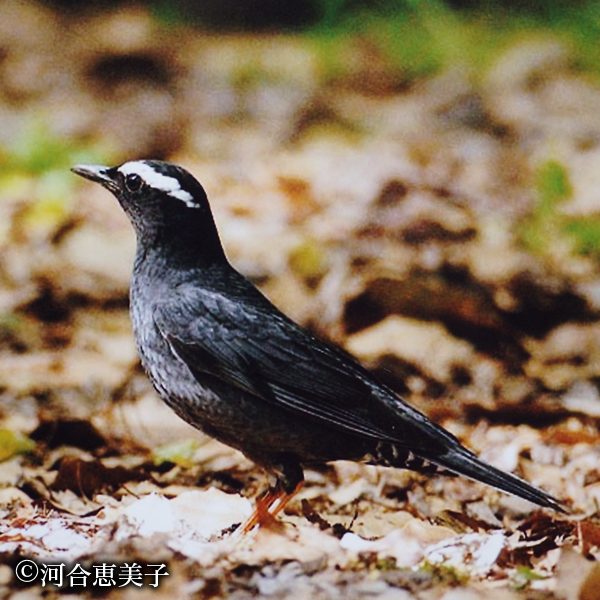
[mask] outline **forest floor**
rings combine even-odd
[[[5,2],[0,5],[0,31],[4,48],[0,65],[0,214],[0,598],[83,597],[247,598],[508,599],[599,598],[600,399],[600,88],[574,68],[567,49],[554,39],[526,40],[502,53],[483,76],[458,68],[403,86],[380,55],[359,39],[348,46],[345,72],[323,77],[319,54],[306,38],[290,36],[220,36],[158,27],[142,10],[132,9],[69,23],[33,3]],[[113,197],[68,172],[75,162],[118,162],[141,157],[166,159],[186,166],[206,187],[228,257],[284,312],[319,335],[341,344],[414,405],[451,431],[489,463],[519,475],[565,502],[571,514],[558,515],[470,481],[340,462],[307,472],[307,483],[282,516],[280,526],[242,535],[236,530],[268,483],[264,473],[240,454],[205,437],[175,417],[157,398],[139,365],[127,313],[129,276],[134,252],[133,232]]]

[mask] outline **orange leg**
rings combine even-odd
[[[254,511],[247,521],[242,525],[241,530],[243,534],[247,534],[257,525],[260,527],[272,527],[277,528],[279,524],[276,517],[299,491],[302,484],[300,484],[293,492],[289,494],[279,487],[268,490],[263,496],[258,498],[256,502],[256,507]]]

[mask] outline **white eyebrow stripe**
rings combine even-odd
[[[118,170],[125,175],[134,174],[138,175],[151,187],[165,192],[169,195],[183,201],[189,208],[198,208],[197,204],[193,202],[193,198],[191,194],[181,188],[178,179],[161,174],[149,165],[141,161],[134,161],[123,164]]]

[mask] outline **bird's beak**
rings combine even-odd
[[[108,167],[96,165],[77,165],[71,168],[71,171],[89,180],[99,183],[111,191],[117,191],[118,186],[114,176],[114,170]]]

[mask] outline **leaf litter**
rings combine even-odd
[[[11,52],[3,69],[2,134],[14,143],[38,110],[50,115],[45,135],[56,149],[61,138],[112,146],[113,163],[136,156],[168,157],[199,175],[209,192],[219,228],[231,260],[293,318],[350,349],[388,383],[497,467],[513,471],[565,500],[574,514],[564,517],[532,509],[530,504],[465,480],[425,476],[340,462],[308,473],[306,485],[281,518],[281,527],[242,536],[237,532],[266,483],[263,473],[238,453],[192,431],[157,400],[138,365],[127,314],[127,288],[134,238],[119,208],[99,190],[58,182],[67,206],[42,196],[23,169],[2,182],[0,365],[1,450],[0,477],[0,557],[12,566],[19,555],[92,564],[103,559],[168,563],[177,597],[247,597],[510,598],[532,593],[544,598],[595,598],[598,580],[600,475],[597,465],[600,291],[597,260],[562,233],[566,218],[599,218],[592,173],[597,170],[598,90],[576,76],[560,43],[524,44],[500,57],[486,79],[476,84],[459,71],[442,74],[402,92],[363,94],[353,85],[322,84],[311,45],[287,38],[209,38],[188,29],[158,37],[152,19],[141,9],[88,17],[69,36],[55,14],[37,4],[6,2],[0,9],[4,30],[18,22],[21,38],[9,36]],[[0,570],[0,586],[7,594],[18,588],[12,571]],[[60,87],[48,76],[55,64],[67,64]],[[580,109],[570,116],[559,90],[567,91]],[[107,74],[122,65],[124,76],[108,86]],[[256,75],[240,86],[240,62]],[[40,56],[35,72],[17,67]],[[128,23],[135,35],[122,36],[118,23]],[[477,111],[479,126],[462,116]],[[527,85],[533,72],[541,84]]]

